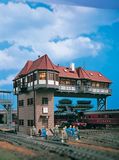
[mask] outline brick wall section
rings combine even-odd
[[[30,128],[31,127],[27,126],[27,120],[34,120],[34,107],[32,104],[31,106],[29,105],[28,107],[27,102],[28,97],[29,98],[33,98],[33,92],[31,92],[33,91],[29,92],[26,94],[20,94],[18,97],[19,100],[24,100],[24,106],[17,107],[19,108],[19,119],[23,119],[24,121],[24,126],[19,126],[19,131],[25,133],[25,134],[29,134]]]
[[[36,126],[38,131],[39,127],[41,130],[42,126],[42,116],[44,116],[48,118],[48,127],[49,129],[54,127],[54,94],[53,92],[43,91],[41,92],[36,92]],[[48,105],[42,105],[42,97],[44,97],[48,98]],[[41,111],[43,111],[43,107],[48,107],[48,114],[45,114]]]
[[[54,126],[54,93],[51,91],[41,91],[37,90],[39,91],[35,91],[35,120],[37,131],[42,128],[43,124],[42,123],[42,118],[43,116],[48,118],[48,128],[53,128]],[[25,134],[29,134],[30,132],[30,128],[32,127],[27,126],[27,120],[34,120],[34,105],[28,106],[27,103],[27,99],[29,98],[33,98],[34,96],[33,91],[27,93],[26,94],[22,94],[18,95],[18,100],[24,100],[24,106],[22,107],[23,106],[18,107],[19,111],[19,119],[23,119],[24,121],[24,126],[19,126],[19,131],[25,133]],[[48,98],[48,105],[42,105],[42,97],[44,97]],[[42,112],[43,108],[43,107],[48,107],[48,112],[49,113],[45,114]]]

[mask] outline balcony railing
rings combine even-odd
[[[20,85],[22,86],[19,87],[23,88],[27,88],[27,83],[26,82]]]
[[[76,85],[59,85],[59,90],[62,91],[67,92],[82,93],[98,94],[106,94],[111,95],[112,91],[111,89],[105,88],[99,88],[87,87],[83,86],[85,87],[80,87]]]
[[[110,94],[111,96],[112,90],[108,88],[101,88],[87,87],[83,87],[82,90],[82,92],[87,93],[101,94]]]
[[[78,86],[74,85],[59,85],[59,89],[60,91],[69,92],[78,92],[79,88],[78,90]]]
[[[48,83],[48,84],[45,83],[44,85],[38,84],[36,84],[40,86],[38,87],[46,88],[53,87],[59,89],[59,91],[64,92],[80,93],[84,93],[95,94],[110,95],[112,94],[112,90],[108,88],[95,88],[90,86],[86,86],[72,85],[65,85],[59,84],[59,83],[54,81],[54,84],[52,85]],[[24,91],[22,92],[24,92],[28,90],[28,88],[32,89],[33,85],[33,81],[31,86],[31,83],[26,84],[28,83],[21,84],[17,87],[16,87],[15,91],[16,89],[15,93],[20,92]]]
[[[24,83],[20,83],[18,87],[17,86],[15,90],[14,88],[14,93],[17,93],[27,91],[28,84],[26,82]]]

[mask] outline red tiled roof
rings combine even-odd
[[[68,68],[61,66],[57,66],[57,68],[59,72],[59,77],[63,77],[70,78],[79,79],[78,75],[75,69],[74,73],[70,68]]]
[[[73,71],[69,68],[62,66],[58,66],[54,65],[47,55],[45,55],[41,57],[34,61],[27,61],[27,62],[21,71],[15,78],[14,80],[18,78],[23,75],[26,75],[31,72],[37,70],[50,70],[59,72],[59,77],[69,78],[80,79],[88,79],[92,81],[105,82],[110,83],[112,82],[99,72],[97,72],[85,70],[84,69],[80,67],[76,69]]]
[[[99,72],[92,71],[86,70],[85,70],[88,75],[92,81],[104,82],[111,83],[111,81],[104,76],[104,75]]]
[[[79,76],[80,79],[88,79],[92,81],[105,82],[110,83],[112,82],[99,72],[90,71],[88,70],[84,70],[83,68],[79,67],[78,69],[77,67],[77,72]]]
[[[90,79],[89,75],[87,73],[83,68],[80,67],[76,69],[79,77],[81,79]]]
[[[29,70],[33,63],[32,61],[27,61],[27,62],[22,70],[21,69],[20,75],[24,75],[28,73]]]
[[[45,55],[41,57],[34,61],[27,61],[27,62],[23,68],[20,72],[15,78],[14,80],[18,78],[23,75],[25,75],[35,70],[39,70],[37,69],[42,70],[49,70],[58,71],[57,68],[52,62],[47,55]]]
[[[30,67],[29,72],[36,70],[39,70],[37,69],[42,70],[52,70],[57,71],[57,68],[56,67],[52,62],[47,55],[45,55],[41,57],[34,61],[33,62],[32,66]]]
[[[31,61],[27,61],[27,62],[23,68],[15,78],[14,80],[18,78],[23,75],[27,74],[33,62]]]

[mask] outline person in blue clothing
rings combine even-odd
[[[72,129],[73,129],[71,124],[70,126],[67,130],[68,138],[70,141],[72,137],[72,132],[73,134]]]
[[[47,132],[45,127],[43,126],[41,130],[41,137],[42,137],[46,139],[47,139]]]
[[[80,131],[78,127],[76,127],[76,140],[79,140],[80,138]]]
[[[72,136],[75,140],[76,136],[76,128],[77,127],[73,126],[72,131]]]

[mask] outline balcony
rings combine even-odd
[[[108,88],[98,88],[88,87],[84,87],[80,90],[82,90],[82,92],[86,93],[99,94],[111,95],[112,94],[112,90]]]
[[[85,87],[80,87],[77,85],[59,85],[59,91],[64,92],[80,93],[82,93],[86,94],[84,93],[94,94],[111,95],[112,91],[111,89],[107,88],[99,88],[87,87],[83,86]]]
[[[14,90],[14,94],[18,94],[20,92],[26,92],[27,90],[27,86],[28,88],[27,83],[20,83],[16,88],[15,86],[13,92]]]
[[[27,83],[21,83],[20,88],[19,86],[19,91],[23,92],[27,91]]]
[[[79,91],[78,86],[76,85],[59,85],[59,90],[63,92],[63,91],[66,92],[73,92],[78,93]]]

